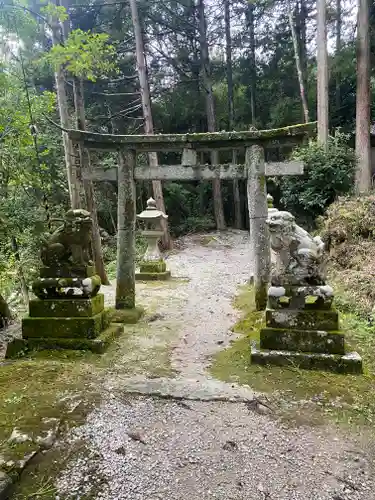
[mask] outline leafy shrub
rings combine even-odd
[[[347,146],[348,136],[337,132],[335,137],[330,137],[327,151],[315,141],[310,142],[308,146],[298,148],[293,155],[293,159],[304,161],[304,174],[300,176],[283,177],[279,182],[281,193],[281,204],[295,215],[301,221],[311,227],[317,217],[323,214],[325,210],[338,196],[350,193],[353,187],[356,162],[356,158],[354,150]]]

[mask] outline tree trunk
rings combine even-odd
[[[232,44],[231,35],[230,12],[230,5],[229,0],[224,0],[225,35],[226,37],[226,68],[228,92],[228,130],[230,131],[234,129],[234,97],[233,82],[232,59]],[[233,179],[233,192],[234,214],[234,228],[241,229],[241,208],[240,201],[239,184],[237,179]],[[235,150],[233,150],[232,157],[232,163],[237,163],[237,155]]]
[[[136,46],[136,56],[139,79],[144,120],[144,128],[146,136],[154,134],[153,122],[149,86],[147,75],[143,39],[136,0],[129,0],[130,4],[135,38]],[[161,181],[153,181],[152,184],[154,196],[158,209],[165,212],[165,206]],[[171,249],[171,241],[167,221],[162,221],[164,233],[162,240],[162,245],[164,249]],[[158,166],[158,159],[156,151],[148,154],[150,168]]]
[[[204,0],[199,0],[198,3],[199,23],[200,44],[202,75],[204,89],[206,93],[206,104],[207,124],[208,132],[216,132],[216,121],[214,103],[214,99],[210,71],[210,62],[209,58],[204,7]],[[214,213],[216,222],[217,229],[222,230],[226,229],[220,179],[212,180]],[[211,163],[215,165],[219,164],[219,155],[217,150],[211,152]]]
[[[341,51],[342,42],[341,41],[342,17],[341,0],[336,0],[336,52],[335,57],[336,55],[336,61]],[[339,68],[339,65],[337,65],[336,76],[336,93],[335,97],[336,103],[336,112],[340,111],[341,105],[341,80]]]
[[[326,0],[317,0],[317,108],[318,130],[318,140],[324,147],[327,151],[328,145],[328,67],[327,44],[326,8]]]
[[[8,304],[4,298],[0,293],[0,328],[2,328],[6,327],[9,322],[12,318],[13,317]]]
[[[66,132],[62,132],[62,136],[67,176],[71,207],[74,209],[79,207],[80,203],[80,195],[79,197],[80,187],[77,178],[74,159],[74,150],[71,142]],[[65,129],[70,129],[70,121],[64,74],[63,68],[60,67],[55,73],[55,81],[57,97],[57,101],[61,127]],[[50,22],[52,30],[52,37],[53,45],[59,45],[63,40],[61,29],[59,23],[54,18]]]
[[[357,36],[357,84],[356,107],[356,152],[358,160],[356,175],[356,190],[358,194],[367,192],[371,190],[371,159],[370,136],[370,65],[369,12],[369,4],[368,0],[359,0],[358,11]]]
[[[300,93],[305,123],[309,122],[309,113],[303,77],[298,40],[294,22],[293,15],[293,11],[289,0],[288,5],[288,17],[292,38],[293,43],[295,60],[300,91]]]
[[[255,99],[256,91],[256,72],[255,49],[255,40],[254,17],[254,3],[249,2],[247,7],[246,14],[247,24],[249,36],[249,56],[250,78],[250,98],[251,120],[252,125],[255,125],[256,115]]]
[[[83,182],[84,192],[86,201],[85,206],[90,213],[93,221],[92,242],[92,250],[96,271],[100,277],[103,285],[110,285],[105,269],[102,249],[100,233],[98,221],[93,182],[92,180],[86,179]],[[78,130],[86,130],[85,109],[84,100],[83,85],[82,81],[75,77],[73,82],[74,102],[76,111],[77,127]],[[80,145],[78,147],[81,170],[82,171],[90,172],[92,168],[90,159],[89,152]]]

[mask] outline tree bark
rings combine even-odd
[[[103,285],[110,285],[106,272],[104,262],[96,206],[94,189],[92,180],[86,178],[83,182],[84,193],[86,202],[85,205],[87,209],[90,213],[93,221],[92,248],[93,258],[95,265],[96,272],[100,277]],[[74,102],[76,111],[77,129],[85,131],[86,129],[85,109],[83,87],[82,79],[74,78],[73,83]],[[81,172],[85,171],[90,172],[92,168],[89,152],[80,145],[78,145],[78,149],[81,169]]]
[[[146,135],[152,135],[154,132],[149,85],[147,75],[143,39],[136,0],[129,0],[130,4],[133,25],[136,45],[136,56],[139,79],[144,120],[144,129]],[[165,206],[161,181],[152,181],[153,193],[158,209],[165,212]],[[162,220],[164,234],[162,240],[162,245],[164,249],[171,249],[171,241],[167,221]],[[150,168],[158,166],[158,159],[156,151],[148,154]]]
[[[2,328],[6,327],[9,322],[12,318],[13,317],[8,304],[4,298],[0,293],[0,328]]]
[[[77,178],[74,159],[74,150],[71,142],[66,132],[62,131],[62,137],[67,175],[67,177],[71,207],[74,209],[79,207],[80,203],[80,195],[79,197],[80,187]],[[55,83],[56,89],[58,110],[59,114],[61,127],[65,129],[70,129],[70,123],[68,101],[66,92],[64,71],[61,66],[55,73]],[[53,45],[58,45],[63,41],[63,37],[60,25],[58,21],[54,19],[51,19],[50,23],[52,30],[52,39]]]
[[[249,2],[246,12],[247,25],[249,36],[249,56],[250,78],[250,98],[251,120],[252,125],[255,125],[256,115],[255,94],[256,96],[256,72],[255,49],[255,40],[254,17],[254,3]]]
[[[369,4],[368,0],[359,0],[358,9],[357,38],[357,84],[356,107],[356,152],[358,160],[356,175],[356,190],[358,194],[367,192],[371,190],[371,158],[370,135],[370,60],[369,17]]]
[[[298,40],[293,17],[293,11],[289,0],[288,5],[288,17],[292,38],[293,43],[295,60],[299,85],[300,93],[305,123],[309,122],[309,113],[307,100],[303,76]]]
[[[203,87],[206,93],[206,104],[207,124],[208,132],[216,132],[216,121],[214,103],[214,99],[210,71],[210,62],[208,50],[206,23],[204,7],[204,0],[198,0],[199,27],[201,60]],[[223,204],[220,179],[212,180],[214,213],[217,227],[218,230],[224,230],[226,227]],[[211,163],[217,165],[219,162],[219,155],[217,150],[211,152]]]
[[[326,11],[326,0],[317,0],[317,108],[318,130],[318,141],[327,151],[328,145],[328,71],[327,38]]]
[[[224,13],[225,25],[226,47],[226,70],[227,76],[228,98],[228,130],[231,131],[234,127],[234,93],[233,82],[232,59],[231,21],[230,20],[230,4],[229,0],[224,0]],[[234,215],[234,228],[241,229],[241,210],[239,186],[238,179],[233,179],[233,193]],[[237,155],[235,150],[233,150],[232,157],[232,163],[237,163]]]
[[[336,52],[335,57],[336,55],[336,61],[341,51],[342,44],[341,37],[342,21],[342,17],[341,0],[336,0]],[[341,107],[341,80],[339,68],[337,66],[336,75],[336,93],[335,97],[336,105],[336,113]]]

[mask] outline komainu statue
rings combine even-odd
[[[40,270],[40,276],[33,284],[33,291],[37,297],[42,299],[64,297],[80,294],[83,297],[93,297],[98,293],[101,285],[100,277],[95,274],[95,269],[90,257],[93,221],[90,213],[81,209],[67,211],[63,219],[51,219],[60,220],[64,223],[51,234],[45,237],[41,249],[41,258],[43,266]]]
[[[269,228],[271,248],[275,252],[276,260],[271,281],[273,285],[325,285],[325,275],[324,268],[325,261],[324,244],[319,236],[313,237],[306,231],[296,224],[294,216],[288,212],[283,211],[279,211],[272,214],[267,220],[267,224]]]
[[[41,250],[41,260],[45,266],[83,266],[92,265],[89,253],[90,252],[92,228],[92,219],[90,213],[81,209],[70,210],[64,215],[63,224],[59,227],[43,242]]]
[[[309,295],[317,297],[317,305],[325,304],[328,308],[333,299],[333,291],[326,283],[325,269],[326,257],[323,240],[318,236],[313,237],[306,231],[296,224],[294,216],[287,211],[278,211],[271,214],[267,220],[270,236],[270,244],[275,256],[271,277],[271,286],[269,290],[269,300],[275,308],[280,306],[280,299],[284,296],[291,297],[291,306],[304,307],[305,297]]]

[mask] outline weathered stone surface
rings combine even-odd
[[[118,324],[112,324],[102,331],[98,337],[94,339],[84,338],[40,338],[40,337],[24,339],[16,339],[9,343],[7,349],[6,358],[15,358],[26,354],[31,351],[46,350],[88,350],[100,354],[106,350],[114,339],[120,335],[123,331],[123,327]]]
[[[161,260],[153,261],[142,261],[140,264],[140,272],[143,273],[162,273],[166,272],[166,264],[164,260],[160,259]]]
[[[106,309],[105,315],[107,316],[109,322],[113,323],[132,324],[137,323],[144,313],[144,309],[140,307],[136,307],[131,309],[120,309],[110,308]]]
[[[22,320],[22,334],[24,339],[33,338],[96,338],[100,333],[103,326],[103,313],[100,313],[91,317],[75,317],[65,318],[43,317],[27,317]]]
[[[306,231],[295,223],[295,219],[293,215],[288,212],[282,211],[278,211],[270,214],[266,222],[269,229],[271,249],[275,252],[276,257],[274,266],[271,277],[271,284],[277,286],[300,285],[304,286],[319,285],[325,285],[325,263],[324,244],[319,236],[313,237]]]
[[[268,307],[271,309],[283,309],[288,308],[293,310],[296,309],[310,309],[312,310],[331,309],[334,297],[333,289],[329,285],[325,285],[295,286],[270,286],[268,290]]]
[[[2,471],[0,471],[0,500],[6,500],[8,497],[12,483],[12,479],[9,475]]]
[[[287,351],[277,350],[270,350],[264,351],[252,346],[251,351],[251,362],[256,364],[265,365],[270,364],[280,366],[297,366],[304,369],[331,371],[338,373],[346,373],[359,374],[363,373],[362,360],[358,353],[354,352],[343,355],[318,353],[307,353]]]
[[[90,298],[70,297],[44,300],[38,299],[31,300],[29,304],[29,317],[61,317],[65,318],[70,317],[90,317],[102,312],[104,308],[104,294],[98,294],[97,296]]]
[[[298,351],[317,353],[345,354],[345,349],[344,334],[337,331],[333,332],[314,330],[294,330],[279,328],[263,328],[260,333],[260,349]]]
[[[279,328],[317,330],[339,330],[339,319],[338,312],[334,310],[297,309],[292,309],[287,308],[283,309],[266,309],[266,326],[272,328]]]
[[[119,150],[119,156],[118,179],[118,228],[117,251],[117,269],[116,292],[116,308],[120,309],[135,308],[135,235],[136,213],[136,194],[134,178],[134,169],[136,161],[136,152],[133,150]]]
[[[90,212],[80,209],[67,211],[63,220],[63,224],[50,235],[46,235],[41,248],[41,259],[44,266],[57,269],[61,267],[84,267],[92,264],[90,257],[90,253],[92,226],[92,220]],[[69,272],[66,276],[70,276]]]
[[[36,296],[41,299],[64,297],[73,297],[75,289],[80,291],[82,297],[93,297],[99,293],[101,282],[99,275],[94,275],[86,278],[79,278],[65,277],[61,278],[57,277],[53,278],[39,278],[35,280],[32,286],[33,291]]]
[[[167,271],[163,272],[153,272],[155,273],[149,272],[140,272],[136,273],[136,280],[139,281],[151,281],[164,280],[168,280],[171,276],[171,275],[170,271]]]

